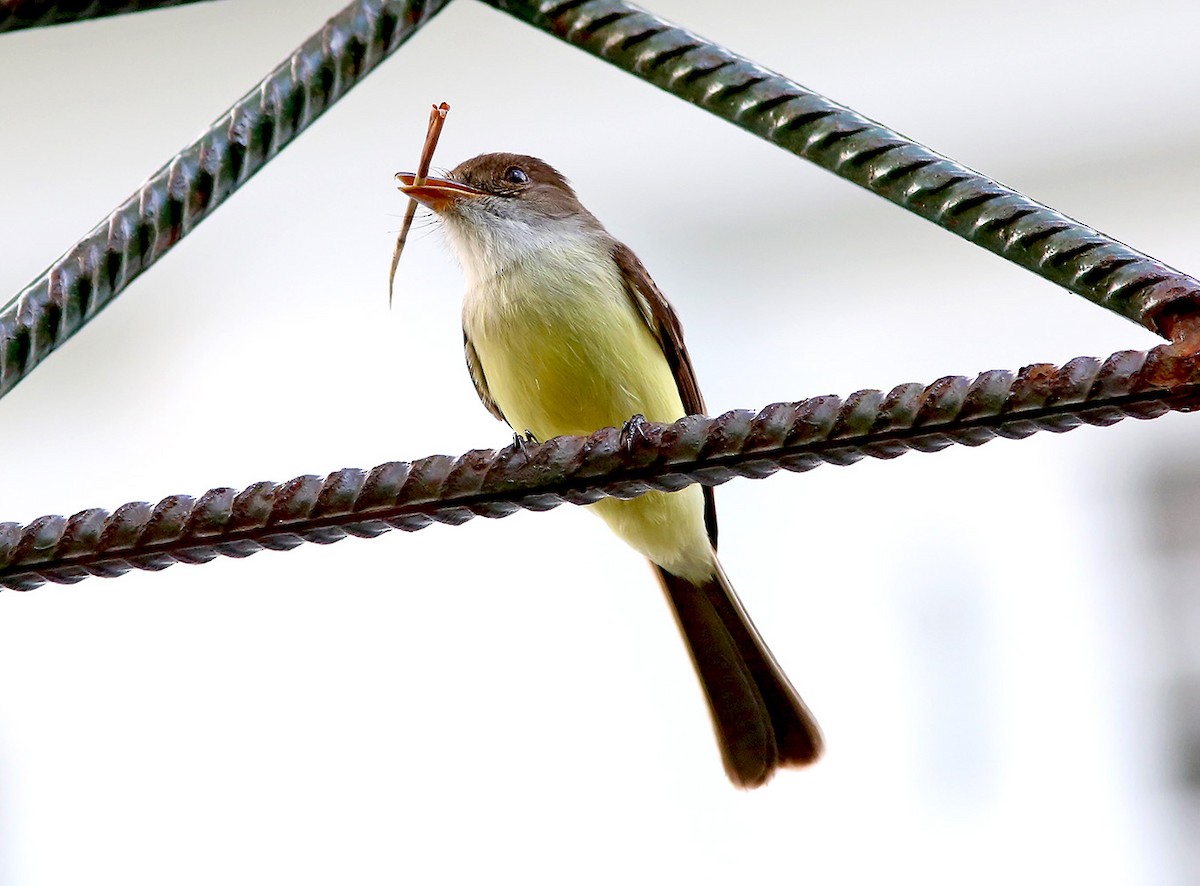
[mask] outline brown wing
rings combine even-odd
[[[682,326],[674,310],[635,254],[622,243],[614,242],[612,254],[621,274],[628,295],[659,342],[674,376],[686,415],[703,414],[705,409],[692,364],[683,340]],[[717,541],[717,526],[713,488],[705,486],[704,490],[705,506],[705,522],[710,540],[715,550]]]
[[[635,254],[624,244],[614,243],[612,253],[623,279],[627,293],[658,340],[674,375],[686,414],[704,414],[704,406],[691,361],[683,341],[682,327],[675,312]]]
[[[479,357],[472,343],[464,330],[463,336],[466,361],[477,394],[484,406],[499,420],[507,422],[498,405],[491,396]]]

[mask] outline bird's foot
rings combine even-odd
[[[523,434],[514,432],[513,439],[512,448],[518,451],[527,458],[529,457],[529,447],[536,445],[540,442],[530,430],[526,429]]]
[[[626,451],[632,451],[639,442],[649,442],[649,436],[646,430],[648,423],[643,414],[635,414],[623,425],[620,434],[620,444]]]

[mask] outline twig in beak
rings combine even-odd
[[[447,103],[443,102],[439,105],[434,105],[431,110],[426,137],[422,150],[413,185],[424,184],[429,171],[431,160],[443,127],[445,119],[450,107]],[[392,305],[395,273],[417,208],[417,201],[410,198],[398,237],[392,259],[389,278],[389,309]]]

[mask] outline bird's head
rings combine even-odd
[[[428,178],[418,186],[413,173],[397,173],[398,188],[408,196],[434,211],[444,222],[453,247],[469,272],[494,273],[543,249],[603,233],[603,228],[579,201],[565,177],[546,162],[532,156],[508,153],[487,153],[462,162],[442,178]]]

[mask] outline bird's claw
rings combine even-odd
[[[526,429],[523,434],[514,432],[513,437],[512,449],[519,451],[524,456],[528,459],[529,453],[528,446],[537,445],[540,443],[530,430]]]
[[[648,423],[643,414],[635,414],[623,425],[620,434],[620,443],[623,448],[629,451],[633,450],[636,444],[640,441],[649,442],[649,436],[646,430]]]

